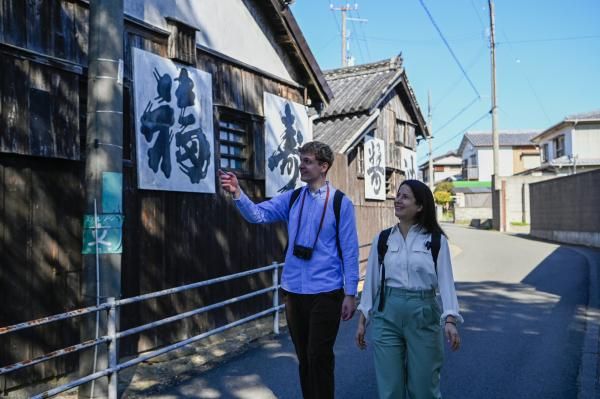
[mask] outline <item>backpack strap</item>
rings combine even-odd
[[[343,260],[341,246],[339,236],[339,227],[340,221],[341,205],[345,194],[341,191],[336,189],[334,196],[333,203],[334,213],[336,225],[336,243],[337,247],[338,255],[343,265]]]
[[[343,262],[342,252],[339,237],[339,226],[340,222],[341,206],[343,199],[345,195],[341,190],[336,189],[333,200],[333,205],[334,213],[336,224],[336,242],[338,255]],[[289,218],[289,213],[293,205],[298,198],[301,192],[302,188],[301,187],[294,190],[291,195],[289,203],[288,212],[288,220]],[[287,253],[287,244],[286,248],[284,253]]]
[[[302,188],[303,187],[299,187],[292,192],[289,203],[288,212],[288,221],[289,219],[289,214],[293,205],[298,198],[301,192]],[[289,245],[289,236],[288,238],[288,242],[287,242],[283,253],[284,257],[286,256]]]
[[[288,219],[289,217],[289,213],[293,205],[299,196],[302,189],[302,187],[295,189],[292,193],[290,198],[288,210]]]
[[[382,312],[384,307],[385,291],[385,273],[384,258],[388,248],[387,242],[393,227],[391,227],[380,232],[377,243],[378,259],[381,269],[380,297],[378,311]]]
[[[431,235],[431,251],[434,263],[436,275],[437,275],[437,262],[440,249],[441,245],[441,234],[438,230],[437,232],[433,232]]]

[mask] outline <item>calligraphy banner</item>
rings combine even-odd
[[[385,167],[385,144],[384,140],[373,138],[367,138],[364,144],[364,167],[365,199],[386,200]]]
[[[416,152],[409,149],[405,147],[401,147],[401,170],[404,172],[406,179],[417,179],[417,171],[418,173],[417,164],[417,156]]]
[[[303,144],[312,140],[312,132],[305,106],[269,93],[264,93],[265,133],[265,150],[266,168],[265,172],[266,182],[266,196],[271,197],[302,186],[299,170],[300,160],[299,149]]]
[[[183,66],[149,52],[133,48],[133,72],[138,182],[139,188],[159,190],[193,192],[215,193],[214,148],[212,88],[212,76],[208,73],[189,66]]]

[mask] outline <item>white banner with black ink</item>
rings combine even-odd
[[[386,200],[385,167],[385,144],[384,140],[373,138],[366,138],[364,145],[364,169],[365,199]]]
[[[172,61],[149,52],[133,48],[133,73],[138,181],[139,188],[146,189],[190,192],[215,193],[214,146],[212,88],[212,76],[208,73],[189,66],[178,65]]]
[[[414,151],[405,147],[401,147],[401,170],[404,172],[406,179],[417,179],[417,171],[418,173],[417,164],[417,153]]]
[[[265,135],[265,152],[266,168],[265,172],[266,182],[266,197],[273,197],[279,194],[302,186],[299,169],[300,162],[299,149],[303,144],[312,140],[312,128],[310,124],[305,106],[269,93],[264,93]]]

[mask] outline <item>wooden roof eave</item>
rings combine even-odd
[[[300,60],[310,79],[312,86],[323,103],[327,105],[333,97],[333,94],[325,79],[324,75],[309,47],[295,18],[289,9],[289,5],[282,4],[280,0],[269,0],[272,6],[277,12],[280,18],[282,25],[287,33],[292,39],[291,43],[299,60]]]
[[[401,83],[406,92],[408,96],[410,105],[422,134],[421,134],[424,138],[431,137],[431,133],[419,106],[415,95],[413,89],[408,81],[406,73],[403,68],[402,73],[402,78]]]
[[[375,109],[381,107],[383,102],[392,91],[396,90],[397,86],[401,84],[408,98],[411,110],[423,137],[427,137],[431,134],[428,129],[428,127],[423,116],[411,86],[408,82],[404,68],[400,68],[391,80],[379,99],[372,107],[369,111],[371,113]]]
[[[350,139],[346,141],[340,152],[343,154],[346,154],[355,147],[359,140],[361,140],[366,133],[367,130],[376,120],[380,114],[380,109],[376,108],[370,112],[369,118],[357,131]]]

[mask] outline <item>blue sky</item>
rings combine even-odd
[[[491,74],[489,44],[489,12],[487,0],[364,0],[357,2],[358,9],[348,13],[348,17],[368,19],[368,23],[348,22],[350,33],[350,51],[358,64],[386,59],[401,53],[408,76],[423,112],[427,117],[427,92],[431,92],[434,156],[458,148],[464,130],[481,118],[467,130],[491,131],[491,117],[487,114],[491,106]],[[567,115],[600,109],[600,0],[495,0],[498,119],[500,130],[544,129],[563,119]],[[341,66],[341,13],[330,10],[330,4],[337,8],[346,3],[338,0],[296,0],[291,8],[321,68],[325,70]],[[421,2],[426,6],[466,73],[466,78],[431,22]],[[427,148],[422,143],[418,150],[419,163],[425,160]]]

